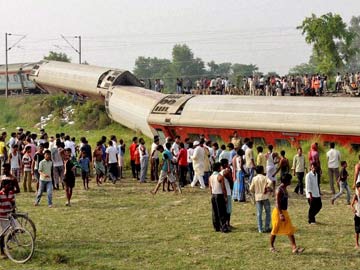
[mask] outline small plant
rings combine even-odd
[[[57,253],[53,255],[53,259],[54,263],[59,264],[67,264],[69,260],[70,259],[66,256],[62,254],[58,253]]]

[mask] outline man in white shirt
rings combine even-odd
[[[174,158],[175,157],[178,155],[179,150],[180,136],[176,136],[175,139],[174,143],[173,143],[171,148],[171,152]]]
[[[141,164],[140,167],[140,183],[146,183],[146,176],[148,167],[149,155],[145,145],[145,140],[142,138],[140,138],[139,141],[139,145],[140,163]]]
[[[257,174],[254,178],[250,186],[250,191],[255,195],[258,229],[259,233],[270,232],[271,211],[270,210],[270,202],[269,200],[270,194],[269,190],[272,185],[272,181],[264,175],[264,170],[263,166],[257,166],[256,169]],[[266,216],[265,220],[265,230],[263,230],[262,213],[264,207]]]
[[[158,181],[159,179],[159,152],[157,149],[157,148],[159,144],[159,138],[156,134],[156,136],[154,136],[154,141],[152,144],[151,148],[151,152],[150,156],[151,156],[150,162],[151,168],[151,181]]]
[[[342,77],[340,73],[338,72],[335,80],[336,84],[335,85],[335,92],[340,92],[341,85],[342,81]]]
[[[12,131],[10,139],[8,143],[8,147],[10,148],[9,151],[11,153],[13,146],[17,143],[16,134],[17,133],[13,132]]]
[[[195,187],[196,184],[199,180],[200,184],[200,188],[205,190],[204,178],[203,180],[205,166],[204,161],[205,163],[205,151],[203,147],[204,141],[204,139],[201,139],[199,143],[199,141],[195,141],[193,145],[194,145],[195,149],[193,154],[192,156],[194,172],[194,176],[193,180],[191,184],[191,187]]]
[[[316,224],[316,221],[315,216],[318,214],[322,207],[321,197],[320,194],[317,178],[316,168],[315,168],[314,164],[311,164],[311,169],[309,173],[307,173],[305,181],[305,185],[306,197],[308,200],[309,205],[308,218],[308,223],[311,224]]]
[[[245,153],[248,148],[248,142],[251,140],[249,138],[245,138],[244,141],[244,142],[241,148],[244,152]],[[243,157],[245,160],[245,155]]]
[[[51,159],[53,163],[53,175],[54,189],[59,189],[59,185],[61,182],[62,186],[63,184],[64,165],[62,157],[64,149],[62,147],[62,143],[59,141],[57,141],[55,147],[51,148]]]
[[[75,159],[76,155],[75,150],[75,144],[71,139],[70,141],[70,137],[71,136],[67,135],[65,137],[65,143],[64,141],[65,146],[64,149],[70,148],[71,150],[71,159]]]
[[[113,142],[111,139],[108,143],[108,146],[106,150],[106,163],[108,166],[109,177],[113,183],[114,184],[115,184],[118,177],[118,171],[119,173],[118,166],[118,152],[116,148],[116,147],[113,146]]]
[[[335,181],[338,179],[339,175],[339,165],[341,158],[340,152],[339,151],[334,149],[335,148],[335,144],[336,143],[332,142],[330,144],[330,150],[326,153],[328,164],[328,169],[329,181],[330,187],[332,194],[335,194],[334,183],[334,178],[335,176]]]

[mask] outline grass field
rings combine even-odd
[[[183,194],[160,192],[154,197],[148,192],[154,187],[154,183],[139,184],[129,178],[115,184],[106,183],[100,187],[96,187],[93,180],[89,191],[82,190],[79,179],[74,193],[72,207],[65,207],[65,193],[57,190],[54,194],[54,208],[50,209],[46,206],[46,197],[43,197],[40,207],[33,207],[34,194],[22,193],[17,196],[18,210],[28,212],[37,225],[38,231],[35,254],[31,261],[24,265],[17,265],[8,260],[0,260],[0,269],[168,269],[269,269],[353,269],[357,267],[360,253],[354,249],[353,224],[353,216],[349,207],[345,205],[345,198],[341,197],[334,206],[330,204],[330,199],[324,186],[323,208],[317,218],[319,225],[311,226],[307,224],[307,207],[306,198],[290,193],[289,212],[297,229],[296,238],[299,245],[306,248],[305,253],[301,255],[292,255],[288,239],[282,236],[277,239],[276,246],[281,251],[277,254],[269,253],[269,234],[261,234],[257,232],[255,212],[255,207],[249,203],[235,203],[233,207],[232,224],[235,228],[230,234],[214,233],[211,222],[210,197],[209,192],[198,189],[185,188]]]
[[[308,207],[306,199],[290,192],[289,212],[294,225],[298,228],[296,239],[299,245],[306,248],[305,253],[299,256],[292,256],[288,239],[284,236],[277,239],[276,246],[281,251],[277,254],[269,253],[269,234],[258,234],[256,224],[255,207],[249,203],[237,203],[233,205],[232,224],[236,228],[229,234],[215,233],[212,228],[209,192],[198,189],[185,188],[183,194],[160,192],[154,197],[148,192],[154,187],[154,183],[139,184],[133,180],[128,178],[115,185],[107,183],[101,187],[96,187],[93,178],[90,191],[83,191],[80,179],[77,180],[71,208],[65,207],[65,192],[55,190],[53,199],[55,207],[50,210],[46,205],[46,195],[38,208],[33,206],[35,194],[22,193],[17,196],[17,204],[20,211],[27,212],[36,223],[38,230],[35,255],[31,261],[24,265],[17,265],[8,260],[0,260],[0,269],[105,269],[276,269],[353,269],[358,266],[360,252],[354,249],[353,215],[349,207],[345,205],[345,194],[335,204],[331,206],[327,177],[325,155],[328,148],[321,145],[320,152],[322,166],[324,171],[322,189],[325,193],[323,197],[323,208],[317,218],[319,225],[311,226],[307,224],[307,215]],[[33,117],[38,117],[43,109],[35,104],[43,102],[43,97],[25,100],[26,106],[22,106],[21,100],[0,101],[7,113],[0,116],[1,127],[5,127],[8,132],[19,126],[35,131]],[[115,134],[119,138],[123,138],[129,147],[132,136],[139,135],[115,123],[103,129],[88,130],[68,125],[59,126],[51,122],[46,129],[52,135],[58,132],[64,132],[76,137],[86,136],[92,146],[103,135],[109,136]],[[348,161],[351,184],[354,166],[357,161],[357,153],[344,148],[337,147],[341,152],[343,159]],[[276,152],[285,149],[291,161],[296,149],[277,147]],[[26,117],[14,116],[19,108]],[[311,142],[303,146],[306,156]],[[147,138],[147,144],[152,142]]]

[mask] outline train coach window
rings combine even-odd
[[[18,82],[18,76],[17,75],[13,75],[13,78],[15,82]]]
[[[215,142],[219,143],[223,142],[222,138],[218,135],[209,134],[209,139],[213,142]]]
[[[161,130],[163,129],[156,129],[157,134],[159,137],[161,143],[165,142],[165,135],[163,131]]]
[[[199,134],[190,134],[192,133],[188,134],[188,136],[192,142],[200,140],[199,139]]]
[[[289,141],[284,139],[275,139],[275,142],[276,146],[286,147],[290,147],[291,146]]]
[[[324,143],[323,141],[323,146],[326,147],[330,147],[330,143],[332,142],[326,141]]]
[[[264,146],[266,145],[265,139],[260,137],[253,137],[252,140],[254,144],[254,145],[259,146],[261,145]]]
[[[359,152],[360,150],[360,144],[351,144],[351,147],[354,151]]]

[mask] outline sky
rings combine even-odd
[[[51,51],[64,52],[72,58],[72,62],[78,62],[78,54],[59,35],[64,35],[74,48],[78,48],[78,40],[74,36],[82,35],[82,59],[93,65],[133,70],[137,56],[155,57],[171,59],[171,52],[174,44],[188,44],[196,57],[200,57],[206,63],[213,60],[217,63],[226,62],[257,65],[262,72],[276,71],[280,74],[286,74],[291,67],[308,61],[311,51],[311,46],[305,43],[304,38],[296,27],[307,17],[313,13],[319,16],[329,12],[340,14],[345,22],[349,22],[352,16],[360,16],[360,0],[354,0],[238,0],[184,0],[180,1],[166,0],[56,0],[0,0],[0,35],[0,64],[5,63],[5,33],[13,33],[8,38],[9,48],[23,35],[27,36],[9,51],[9,63],[18,63],[38,61]]]

